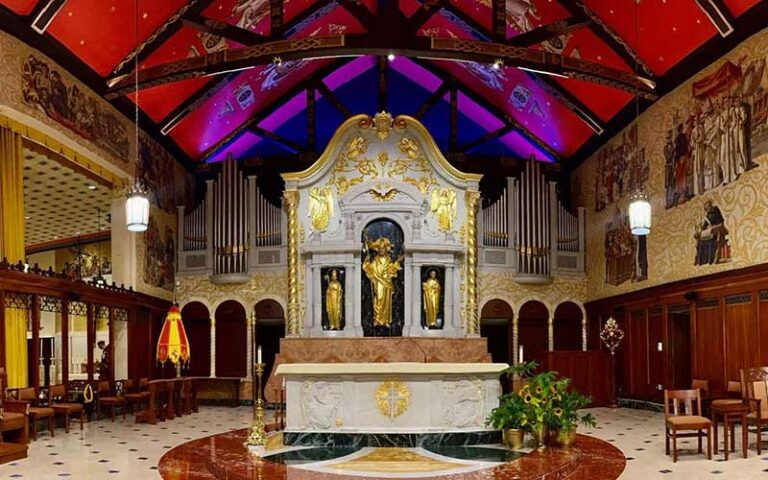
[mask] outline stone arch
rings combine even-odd
[[[480,332],[481,336],[486,338],[488,343],[488,349],[494,362],[501,363],[511,363],[514,358],[513,333],[513,324],[514,312],[512,307],[506,300],[494,298],[484,302],[480,311]]]
[[[222,377],[245,377],[247,373],[247,334],[248,330],[247,321],[247,311],[243,303],[233,298],[219,302],[214,312],[215,322],[215,349],[216,353],[215,366],[216,375]]]
[[[569,351],[582,350],[583,333],[582,328],[582,323],[584,316],[582,307],[577,303],[569,299],[558,304],[553,313],[553,340],[554,350],[559,351]]]
[[[205,377],[210,376],[211,338],[210,311],[205,303],[198,301],[187,301],[181,309],[182,320],[188,338],[190,349],[190,362],[188,367],[182,370],[182,375],[193,376],[201,376]]]
[[[541,357],[549,348],[548,322],[550,317],[550,310],[544,302],[539,300],[530,299],[521,303],[519,310],[517,322],[518,324],[518,348],[522,345],[524,361],[536,360],[540,363]]]

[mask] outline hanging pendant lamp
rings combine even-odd
[[[136,159],[135,163],[136,175],[133,186],[128,189],[126,193],[126,226],[129,232],[143,232],[147,230],[149,222],[150,208],[149,197],[148,193],[138,178],[138,171],[140,163],[139,130],[139,91],[138,74],[139,70],[138,59],[138,55],[134,55],[134,73],[135,87],[134,92],[135,114],[135,145]],[[136,44],[139,45],[139,0],[136,0]]]
[[[629,221],[631,233],[638,236],[649,235],[651,227],[652,210],[649,197],[640,185],[637,191],[632,195],[628,210]],[[639,43],[639,3],[636,7],[635,25],[636,35],[636,43]],[[636,105],[636,113],[635,124],[639,123],[639,97],[636,95],[635,101]],[[637,146],[639,150],[639,133],[636,138]],[[635,68],[637,74],[638,66],[636,61]]]

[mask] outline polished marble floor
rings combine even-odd
[[[250,408],[202,407],[199,413],[156,425],[135,424],[132,419],[88,423],[82,433],[76,428],[68,435],[57,429],[54,439],[42,432],[38,441],[30,443],[30,455],[28,459],[0,466],[0,478],[49,479],[63,478],[84,479],[160,479],[157,468],[160,457],[174,447],[194,439],[247,426],[251,413]],[[730,480],[768,478],[768,451],[758,456],[753,447],[747,460],[733,453],[728,462],[722,461],[722,453],[710,461],[694,452],[695,442],[691,440],[680,441],[684,449],[678,462],[673,464],[670,458],[664,455],[663,418],[659,413],[626,409],[594,409],[600,427],[585,432],[610,442],[623,451],[628,460],[626,469],[620,478],[633,480],[720,478]],[[372,457],[356,456],[346,466],[353,470]],[[737,430],[737,451],[740,451],[739,436]]]

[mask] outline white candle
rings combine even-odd
[[[519,348],[519,363],[523,363],[524,361],[524,350],[523,345],[520,345]]]
[[[261,364],[262,362],[262,347],[260,346],[258,346],[257,353],[257,363]]]

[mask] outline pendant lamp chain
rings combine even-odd
[[[135,176],[133,186],[127,191],[126,210],[126,222],[128,230],[134,232],[142,232],[147,230],[149,221],[149,201],[147,193],[140,181],[139,177],[140,159],[141,161],[139,138],[139,66],[138,55],[134,55],[134,93],[135,113],[134,117],[135,129],[134,143],[135,145]],[[137,48],[139,44],[139,23],[140,10],[139,0],[136,0],[135,35]]]
[[[652,210],[649,197],[645,192],[642,183],[637,186],[637,190],[632,195],[628,210],[630,229],[632,234],[640,236],[650,234],[652,214]],[[639,95],[635,93],[635,98],[636,116],[634,122],[634,127],[637,133],[635,140],[636,144],[634,148],[638,151],[634,154],[639,156],[639,117],[640,113],[639,100]],[[640,2],[636,1],[636,7],[635,22],[636,44],[639,53],[640,36],[639,33],[639,16]],[[639,75],[639,60],[636,56],[634,68],[635,75]],[[633,168],[639,168],[640,164],[635,164]]]

